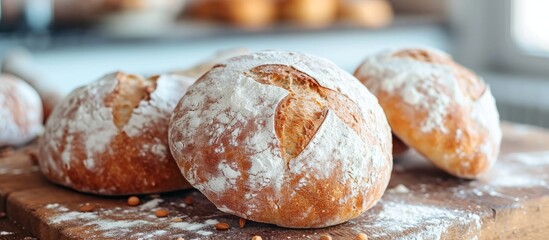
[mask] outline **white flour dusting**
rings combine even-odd
[[[338,164],[343,172],[341,179],[333,179],[351,185],[352,191],[348,193],[349,198],[366,192],[374,185],[376,180],[388,178],[375,175],[388,175],[391,137],[389,128],[382,111],[375,98],[352,76],[326,60],[298,53],[275,51],[263,51],[227,61],[221,66],[214,68],[197,83],[191,87],[176,109],[170,128],[170,147],[181,168],[185,163],[191,166],[184,174],[191,184],[208,196],[211,200],[223,195],[229,195],[249,199],[246,211],[240,215],[252,215],[257,209],[255,194],[259,194],[268,187],[278,193],[282,188],[296,190],[282,183],[300,169],[305,168],[312,174],[307,176],[305,182],[299,181],[302,188],[315,179],[325,179],[333,173]],[[360,137],[336,115],[329,111],[327,117],[316,135],[311,140],[302,153],[290,162],[289,169],[281,155],[280,142],[275,133],[275,116],[278,105],[288,95],[288,91],[277,86],[259,83],[245,74],[256,67],[268,64],[290,66],[313,77],[321,86],[337,91],[355,102],[366,123],[362,126],[371,142],[364,143]],[[208,143],[220,157],[217,164],[236,162],[224,154],[229,148],[249,155],[249,169],[242,166],[222,166],[211,172],[203,172],[194,161],[201,158],[199,154],[192,153],[187,149],[197,144]],[[233,182],[245,181],[249,191],[242,196],[236,196]],[[279,193],[267,196],[272,203],[281,201]],[[246,172],[248,177],[244,180],[242,176],[233,172]],[[224,211],[230,212],[231,206],[224,206]],[[319,161],[323,164],[313,164],[307,161]],[[198,179],[199,171],[203,179]],[[246,132],[240,130],[247,126]],[[344,198],[341,203],[347,203]],[[340,161],[331,161],[327,158]]]
[[[502,156],[501,159],[489,173],[466,185],[461,185],[451,189],[457,198],[466,199],[477,199],[481,200],[483,196],[495,197],[514,202],[520,201],[521,198],[508,194],[508,189],[531,189],[542,188],[549,189],[549,172],[543,172],[549,165],[549,152],[520,152]]]
[[[170,238],[176,235],[199,236],[207,236],[213,234],[213,225],[218,224],[217,220],[211,219],[195,222],[172,222],[167,218],[158,218],[150,213],[164,201],[161,199],[153,199],[144,204],[139,207],[131,207],[127,206],[108,209],[102,208],[96,209],[92,212],[69,211],[66,206],[59,204],[49,204],[42,208],[49,212],[48,224],[54,226],[62,224],[66,227],[67,225],[74,226],[84,226],[78,229],[85,234],[103,238],[131,239]]]
[[[473,155],[482,154],[489,169],[497,158],[502,136],[499,120],[499,116],[494,99],[488,86],[478,99],[473,99],[460,85],[460,75],[454,67],[448,64],[433,63],[415,59],[411,57],[404,57],[396,56],[400,50],[388,50],[366,59],[357,70],[356,74],[375,95],[388,94],[388,98],[401,97],[403,101],[403,106],[400,114],[406,114],[408,119],[421,119],[417,121],[410,121],[410,128],[418,128],[421,132],[429,134],[434,131],[446,135],[441,141],[461,142],[464,135],[477,145],[471,150],[464,151],[459,144],[455,152],[447,153],[437,159],[431,159],[436,161],[446,169],[451,169],[450,165],[454,165],[454,159],[471,159]],[[448,129],[446,121],[450,118],[462,118],[453,121],[466,124],[459,124]],[[469,161],[461,161],[461,172],[466,172],[472,167]],[[460,116],[450,115],[452,109],[461,109]],[[429,50],[434,54],[448,58],[447,54]],[[475,76],[477,82],[483,80]]]
[[[502,163],[499,164],[487,174],[479,179],[479,183],[486,184],[487,186],[498,187],[518,187],[522,188],[543,187],[549,188],[549,182],[546,180],[549,175],[549,173],[529,174],[522,174],[526,168],[533,169],[549,166],[549,152],[519,152],[502,156]]]
[[[447,66],[419,61],[409,58],[393,57],[397,50],[390,50],[366,59],[365,61],[357,71],[358,76],[363,76],[370,80],[366,82],[367,88],[375,94],[379,94],[380,91],[385,91],[391,93],[396,92],[401,96],[406,103],[427,113],[427,117],[421,124],[421,131],[426,132],[437,130],[443,133],[449,133],[443,122],[448,112],[449,107],[454,101],[461,104],[466,102],[466,98],[459,85],[452,68]],[[440,86],[449,88],[449,92],[444,91]]]
[[[133,110],[127,123],[119,129],[114,123],[113,108],[106,105],[106,99],[111,96],[120,82],[121,73],[112,73],[90,84],[75,90],[60,103],[52,113],[40,145],[41,158],[40,165],[43,172],[59,175],[58,179],[66,185],[71,186],[71,179],[63,177],[64,172],[71,169],[71,162],[76,161],[82,163],[89,172],[103,172],[101,154],[114,152],[110,145],[114,137],[124,133],[131,137],[136,137],[148,128],[167,127],[167,121],[180,97],[185,93],[186,89],[194,80],[174,75],[162,75],[157,78],[156,87],[150,94],[150,98],[139,102],[138,106]],[[166,138],[152,137],[146,143],[141,142],[144,147],[140,146],[136,149],[142,149],[140,155],[151,154],[155,155],[159,161],[166,161],[168,153],[167,142]],[[85,154],[74,154],[75,151],[83,151]],[[112,189],[107,189],[105,193]]]
[[[381,201],[382,210],[377,214],[375,218],[368,222],[358,222],[363,227],[367,227],[372,230],[369,235],[376,238],[384,238],[388,237],[398,239],[443,239],[445,235],[451,227],[455,227],[456,221],[460,227],[467,229],[461,234],[465,239],[472,238],[481,227],[481,220],[479,216],[470,212],[454,209],[448,209],[441,206],[426,205],[389,198]]]
[[[405,194],[410,193],[410,191],[406,186],[402,184],[399,184],[395,187],[387,190],[387,191],[392,193]]]
[[[473,103],[471,111],[471,116],[482,128],[486,130],[488,138],[486,138],[481,146],[482,153],[489,159],[496,159],[499,152],[499,148],[502,137],[502,133],[499,122],[499,114],[495,106],[496,106],[494,98],[491,93],[490,88],[487,86],[485,91],[479,99]]]
[[[503,157],[505,160],[512,161],[530,166],[532,167],[539,166],[549,165],[549,151],[545,151],[543,152],[521,152],[509,154]]]
[[[141,205],[140,204],[140,209],[144,210],[148,210],[152,209],[157,208],[159,204],[163,202],[165,200],[158,198],[154,199],[153,199]]]
[[[6,168],[0,167],[0,175],[8,174],[11,175],[20,175],[26,173],[30,173],[35,172],[40,170],[36,167],[31,167],[30,169],[26,168]]]
[[[22,80],[18,79],[11,76],[2,74],[0,77],[1,82],[0,87],[0,146],[11,145],[17,145],[25,143],[33,139],[43,130],[42,125],[42,105],[40,97],[36,91],[28,84]],[[14,112],[20,112],[19,116],[16,118]]]

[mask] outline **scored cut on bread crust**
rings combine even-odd
[[[146,78],[121,72],[116,72],[75,90],[56,107],[47,124],[45,133],[40,142],[40,167],[45,176],[54,182],[73,188],[79,191],[105,195],[124,195],[171,191],[191,187],[181,175],[168,149],[167,131],[170,117],[175,105],[194,79],[173,75],[163,75]]]
[[[213,68],[193,85],[177,106],[170,124],[170,149],[187,180],[213,202],[220,210],[251,220],[296,228],[324,227],[337,224],[357,216],[372,206],[380,198],[388,183],[392,166],[390,129],[377,100],[352,76],[326,60],[299,53],[279,51],[263,51],[257,53],[233,58]]]
[[[20,145],[28,142],[36,137],[43,131],[42,120],[43,114],[42,103],[38,94],[31,86],[22,80],[11,75],[5,74],[0,74],[0,147],[5,146],[9,146]]]
[[[479,76],[453,61],[451,57],[445,53],[435,50],[417,49],[388,50],[366,59],[355,71],[355,76],[369,88],[377,97],[386,114],[393,131],[405,144],[413,148],[430,160],[437,166],[449,173],[458,177],[473,178],[487,172],[497,159],[501,140],[501,131],[499,123],[499,115],[492,95],[489,88]]]

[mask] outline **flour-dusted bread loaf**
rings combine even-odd
[[[5,146],[11,146],[25,144],[34,138],[43,131],[42,120],[43,112],[42,107],[42,103],[38,94],[31,86],[22,80],[14,76],[6,74],[0,74],[0,147]]]
[[[53,110],[54,106],[62,99],[62,95],[61,91],[49,82],[44,80],[43,75],[37,69],[32,56],[29,52],[23,49],[16,49],[7,53],[2,61],[1,68],[2,72],[12,75],[25,81],[38,93],[41,98],[41,102],[43,107],[42,113],[43,122],[45,122]]]
[[[345,21],[349,21],[355,24],[363,26],[372,28],[376,28],[383,27],[389,25],[392,21],[394,16],[393,11],[391,4],[388,0],[339,0],[339,7],[340,17]]]
[[[172,71],[173,74],[179,74],[188,77],[196,79],[200,78],[203,75],[208,71],[214,66],[230,58],[250,53],[249,50],[245,48],[233,48],[231,49],[227,49],[216,52],[215,55],[189,68],[184,69],[180,69]]]
[[[473,178],[488,171],[497,159],[502,135],[495,101],[488,86],[474,73],[453,61],[449,55],[435,50],[415,49],[401,49],[403,50],[386,51],[366,59],[356,70],[355,75],[361,81],[376,95],[386,114],[393,131],[402,141],[422,154],[440,168],[453,175],[466,178]]]
[[[181,174],[169,151],[167,135],[169,119],[175,106],[188,87],[195,80],[175,75],[164,75],[147,78],[118,72],[106,76],[86,86],[76,89],[57,106],[47,123],[45,132],[40,141],[40,167],[45,176],[54,182],[84,192],[106,195],[124,195],[171,191],[191,187]]]
[[[390,129],[382,110],[374,96],[354,77],[327,60],[312,56],[293,52],[277,51],[265,51],[233,58],[213,68],[192,86],[176,107],[170,123],[170,148],[184,176],[222,211],[255,221],[264,222],[292,228],[307,228],[331,226],[356,217],[369,208],[381,197],[388,183],[392,166]]]
[[[313,27],[323,27],[333,23],[337,19],[338,11],[338,0],[280,0],[281,10],[281,14],[284,18],[286,20],[302,25]]]

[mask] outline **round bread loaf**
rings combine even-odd
[[[366,59],[355,72],[355,76],[360,80],[376,95],[386,114],[393,131],[405,144],[415,149],[439,167],[452,175],[465,178],[473,178],[488,171],[497,159],[502,135],[500,127],[499,118],[494,99],[489,88],[482,79],[469,70],[454,62],[449,55],[435,50],[413,49],[386,51]]]
[[[281,0],[280,3],[281,14],[285,19],[301,25],[312,27],[322,27],[332,23],[336,20],[338,12],[338,0]]]
[[[175,75],[167,75],[155,76],[147,79],[134,75],[118,72],[106,76],[97,81],[75,90],[56,107],[47,123],[45,132],[40,141],[40,167],[45,176],[52,181],[79,191],[104,195],[122,195],[161,192],[190,188],[190,186],[182,176],[168,149],[167,133],[170,116],[175,106],[188,87],[195,80]]]
[[[294,228],[309,228],[331,226],[356,217],[369,208],[381,197],[388,183],[392,166],[390,129],[382,110],[374,96],[351,75],[324,59],[294,52],[274,51],[264,51],[252,54],[236,57],[214,67],[193,85],[179,103],[172,117],[169,131],[170,149],[187,180],[217,206],[220,210],[246,219]]]
[[[45,122],[53,110],[54,106],[62,99],[62,93],[57,86],[50,84],[52,83],[44,80],[44,75],[39,73],[34,62],[31,54],[27,50],[21,49],[16,49],[7,53],[2,62],[1,67],[2,72],[10,74],[27,82],[40,96],[43,108],[43,122]]]
[[[0,146],[11,146],[25,144],[34,138],[43,131],[42,120],[43,114],[42,103],[38,94],[31,86],[24,81],[11,75],[5,74],[0,74]]]

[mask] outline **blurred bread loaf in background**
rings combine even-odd
[[[277,22],[296,24],[299,26],[311,27],[315,28],[328,26],[337,23],[342,20],[353,25],[369,27],[380,27],[389,24],[393,18],[393,12],[391,4],[386,0],[245,0],[235,0],[231,1],[221,0],[195,0],[188,3],[184,16],[190,16],[191,18],[221,22],[243,27],[254,27],[269,26]]]

